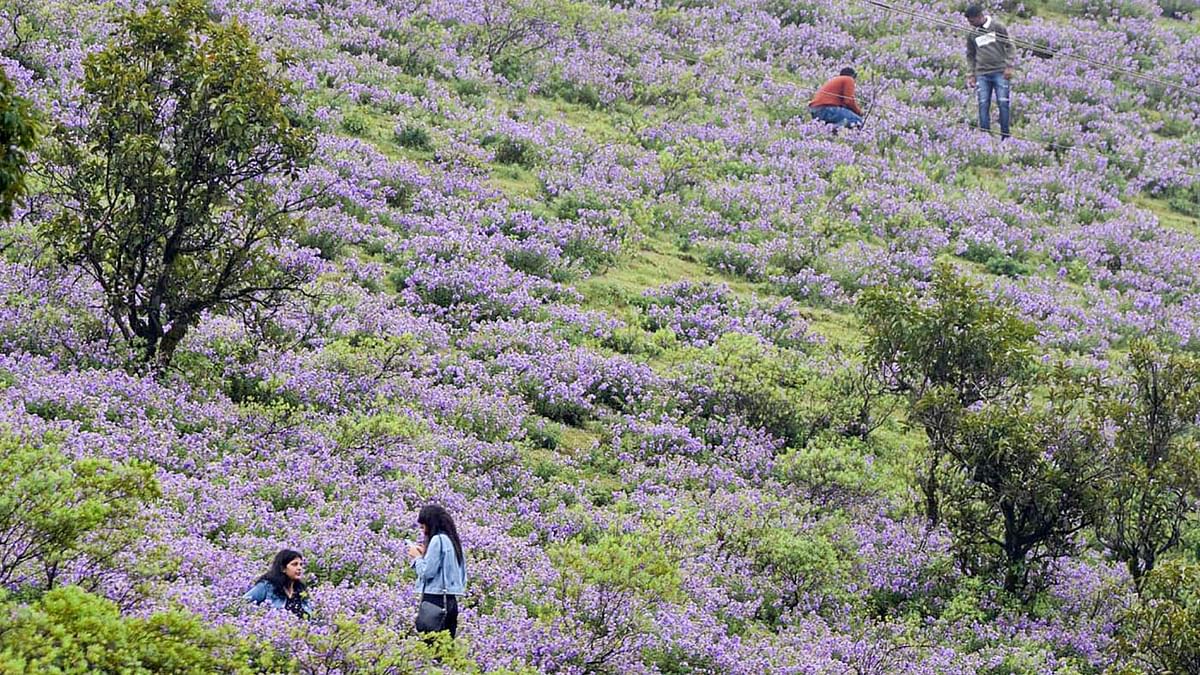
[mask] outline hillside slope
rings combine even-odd
[[[1135,664],[1120,640],[1120,619],[1137,598],[1127,572],[1090,542],[1055,562],[1037,595],[1023,604],[967,573],[945,527],[927,525],[917,488],[925,437],[889,396],[861,399],[859,355],[865,337],[854,304],[865,288],[927,286],[943,261],[1035,325],[1037,359],[1102,370],[1119,361],[1131,339],[1151,333],[1187,352],[1200,343],[1200,98],[1097,67],[1097,61],[1200,89],[1200,14],[1166,19],[1152,0],[1052,0],[996,9],[1017,35],[1061,56],[1020,55],[1014,87],[1014,137],[1004,141],[975,129],[961,33],[860,2],[760,0],[633,1],[533,0],[212,0],[213,16],[243,22],[299,89],[319,135],[316,164],[300,176],[300,187],[329,186],[298,244],[313,272],[307,292],[268,317],[209,316],[180,346],[172,371],[158,378],[139,370],[105,314],[100,289],[58,268],[35,229],[57,206],[36,194],[0,234],[0,427],[34,444],[52,437],[69,456],[151,461],[163,490],[133,543],[108,559],[79,558],[63,580],[87,582],[135,613],[172,605],[287,649],[304,672],[375,672],[349,663],[406,641],[416,601],[403,547],[422,503],[439,500],[455,514],[470,560],[460,642],[474,669],[566,673],[1093,673]],[[7,3],[24,17],[1,51],[7,76],[54,121],[67,121],[84,57],[114,30],[119,13],[147,2]],[[280,546],[304,551],[312,578],[314,621],[248,609],[240,596]],[[834,134],[806,113],[813,90],[845,64],[857,67],[867,126]],[[964,25],[958,5],[937,0],[914,9]]]

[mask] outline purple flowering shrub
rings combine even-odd
[[[1081,555],[1047,563],[1042,591],[1025,606],[969,574],[950,530],[922,519],[916,477],[928,438],[853,366],[863,334],[849,311],[869,288],[930,284],[937,262],[948,262],[1034,325],[1036,360],[1100,369],[1133,338],[1153,333],[1189,349],[1200,343],[1197,222],[1200,103],[1183,92],[1114,75],[1069,54],[1200,87],[1200,40],[1194,22],[1160,18],[1165,3],[1146,0],[1025,2],[1026,17],[987,3],[1019,36],[1059,55],[1048,59],[1021,51],[1014,83],[1014,137],[1003,142],[972,129],[975,96],[964,87],[963,34],[911,18],[829,0],[681,3],[550,1],[213,0],[212,16],[242,22],[301,95],[288,103],[318,126],[317,151],[279,198],[321,192],[296,239],[275,253],[308,283],[272,311],[207,312],[180,346],[174,368],[157,379],[134,368],[95,287],[54,264],[33,232],[51,207],[35,193],[0,230],[0,427],[22,438],[54,437],[65,458],[151,466],[162,497],[135,509],[138,527],[118,551],[75,558],[58,579],[82,583],[140,617],[177,605],[212,626],[288,652],[292,671],[355,672],[434,661],[458,671],[587,673],[1100,672],[1161,651],[1127,574],[1080,538]],[[79,123],[80,61],[114,30],[114,5],[53,1],[2,8],[0,62],[16,88],[56,123]],[[404,549],[420,505],[438,500],[453,512],[469,556],[458,646],[423,647],[410,632],[415,595]],[[315,618],[305,623],[239,599],[280,546],[302,550],[308,563]],[[856,66],[867,127],[834,135],[805,110],[814,88],[844,65]],[[937,1],[919,10],[962,23],[959,5]],[[1181,631],[1195,607],[1162,592]]]
[[[807,327],[794,303],[786,300],[772,306],[753,298],[742,301],[725,285],[700,284],[682,280],[659,289],[652,289],[644,292],[647,329],[652,330],[667,328],[676,333],[684,342],[700,347],[708,346],[722,335],[731,332],[753,335],[782,347],[800,347],[810,343],[816,339],[807,334]]]

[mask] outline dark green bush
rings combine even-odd
[[[1165,118],[1157,133],[1161,136],[1168,138],[1181,138],[1185,136],[1193,130],[1193,125],[1186,119],[1182,117],[1172,115]]]
[[[497,163],[519,166],[526,168],[531,168],[537,163],[536,148],[527,140],[508,137],[502,137],[497,139],[485,139],[484,145],[495,144],[494,159]]]
[[[335,234],[328,231],[313,232],[309,231],[299,237],[297,243],[307,248],[317,249],[321,258],[327,260],[335,260],[340,254],[343,248],[343,241]]]
[[[1195,218],[1200,218],[1200,184],[1194,184],[1190,188],[1184,189],[1182,188],[1174,190],[1169,198],[1169,204],[1172,209],[1185,215]]]
[[[358,136],[365,134],[369,127],[369,122],[364,116],[354,113],[350,113],[345,116],[342,121],[341,126],[344,131],[353,135]]]
[[[1004,255],[997,255],[988,258],[985,263],[985,267],[989,273],[1000,276],[1017,277],[1028,275],[1031,272],[1029,266],[1010,256]]]
[[[1200,13],[1200,1],[1196,0],[1158,0],[1158,5],[1164,17],[1179,19],[1186,19],[1190,17],[1195,13]]]
[[[399,146],[416,150],[427,151],[432,149],[432,141],[428,131],[421,127],[410,125],[406,125],[395,130],[394,139]]]
[[[536,447],[548,450],[556,450],[562,441],[563,425],[531,417],[526,419],[523,425],[528,441]]]
[[[545,86],[542,91],[547,96],[554,97],[566,102],[581,105],[595,109],[601,108],[603,103],[597,90],[591,85],[575,83],[569,80],[553,77]]]

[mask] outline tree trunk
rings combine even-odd
[[[156,369],[163,372],[169,365],[175,350],[186,334],[190,327],[191,319],[185,318],[179,318],[172,323],[171,327],[162,337],[157,348],[157,354],[154,360]]]
[[[937,475],[940,461],[941,453],[937,448],[931,448],[926,477],[922,484],[925,500],[925,506],[927,519],[931,527],[936,527],[940,521],[940,514],[939,487]]]
[[[1016,506],[1006,500],[1001,502],[1000,509],[1004,519],[1004,550],[1005,558],[1004,589],[1007,593],[1015,595],[1024,585],[1025,557],[1029,550],[1028,545],[1022,543],[1017,520]]]
[[[1004,590],[1010,594],[1015,595],[1022,585],[1023,580],[1024,562],[1022,555],[1020,560],[1014,560],[1010,557],[1006,562],[1004,581]]]
[[[141,321],[137,310],[129,307],[127,311],[132,332],[141,343],[140,345],[143,361],[148,364],[152,364],[157,361],[159,346],[162,336],[161,324],[157,321],[153,314],[148,315],[145,321]]]

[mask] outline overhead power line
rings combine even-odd
[[[1200,100],[1200,89],[1150,75],[1088,57],[1060,50],[1055,50],[1039,44],[1009,36],[1008,41],[1017,47],[1038,53],[1048,54],[1052,57],[1070,60],[1104,69],[1146,82],[1181,92]],[[898,6],[883,0],[861,0],[865,3],[889,11],[902,14],[965,34],[974,34],[976,30],[934,15]]]

